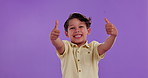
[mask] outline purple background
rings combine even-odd
[[[61,31],[60,39],[67,39],[64,34],[63,25],[65,21],[68,17],[70,13],[76,12],[80,12],[88,17],[92,17],[92,23],[91,27],[92,29],[91,34],[88,38],[89,41],[96,40],[102,43],[108,36],[105,31],[104,27],[105,23],[103,19],[106,17],[118,28],[119,34],[116,42],[113,48],[108,51],[104,59],[100,61],[99,66],[99,74],[100,78],[148,78],[148,34],[148,21],[147,23],[148,17],[148,4],[147,0],[8,0],[0,0],[0,78],[61,78],[60,61],[56,55],[55,50],[49,39],[49,34],[53,27],[57,18],[59,21],[59,28]]]

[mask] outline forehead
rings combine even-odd
[[[69,21],[69,26],[74,25],[86,24],[84,23],[86,22],[81,22],[79,19],[75,18],[70,20]]]

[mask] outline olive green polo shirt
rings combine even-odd
[[[65,50],[63,54],[61,56],[57,51],[57,54],[61,61],[61,62],[62,78],[98,78],[98,63],[104,56],[104,54],[100,56],[98,53],[97,47],[101,44],[96,41],[92,41],[92,42],[88,44],[88,42],[87,42],[83,45],[79,47],[77,45],[70,42],[66,40],[63,40],[65,46]]]

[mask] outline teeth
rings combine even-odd
[[[81,37],[81,35],[77,35],[74,37]]]

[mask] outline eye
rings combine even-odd
[[[84,28],[84,26],[79,26],[79,28]]]
[[[70,29],[75,29],[75,27],[72,27],[68,29],[72,30]]]

